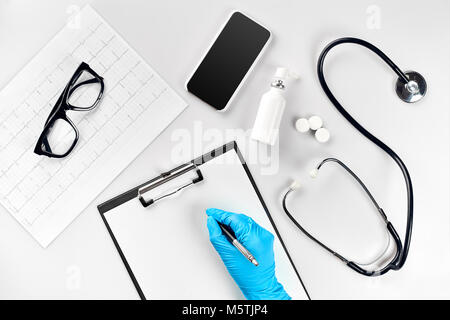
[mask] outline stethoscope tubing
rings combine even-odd
[[[390,270],[398,270],[402,268],[407,258],[410,246],[413,222],[413,190],[411,178],[407,168],[403,161],[393,150],[363,127],[359,122],[352,117],[338,101],[329,88],[324,76],[323,69],[325,58],[331,49],[341,44],[350,43],[360,45],[370,50],[379,56],[397,75],[406,85],[408,78],[392,60],[388,57],[379,49],[366,41],[356,38],[347,37],[338,39],[330,43],[324,48],[319,57],[317,65],[317,71],[319,80],[322,88],[331,102],[337,110],[355,129],[389,155],[398,166],[404,177],[407,195],[407,219],[405,235],[403,244],[394,227],[368,190],[362,182],[350,169],[337,159],[334,160],[346,169],[355,178],[368,194],[370,198],[382,216],[386,223],[387,230],[394,239],[397,249],[394,257],[386,266],[379,270],[373,271],[369,271],[364,269],[356,263],[347,259],[321,242],[309,233],[296,221],[287,208],[286,203],[287,196],[294,190],[289,189],[284,196],[282,202],[283,208],[285,212],[295,225],[309,238],[345,263],[352,269],[361,274],[368,276],[378,276],[384,274]],[[319,166],[328,161],[333,161],[332,157],[324,160]]]
[[[331,49],[340,44],[349,43],[357,44],[367,48],[376,54],[391,67],[391,68],[406,84],[409,80],[396,64],[379,49],[366,41],[356,38],[347,37],[335,40],[326,46],[318,58],[317,71],[320,83],[325,93],[335,107],[347,121],[348,121],[363,135],[388,154],[396,163],[399,167],[404,177],[407,194],[407,222],[403,247],[396,264],[391,267],[391,269],[399,270],[404,264],[408,255],[412,233],[413,219],[413,189],[410,175],[406,166],[399,156],[389,147],[384,143],[373,135],[355,120],[344,108],[335,97],[332,93],[327,84],[323,72],[323,67],[326,55]]]

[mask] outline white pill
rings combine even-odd
[[[302,133],[308,132],[310,128],[309,122],[308,120],[303,118],[299,118],[296,122],[295,124],[296,130]]]
[[[311,116],[308,120],[309,124],[311,130],[316,130],[322,127],[323,123],[322,119],[318,116],[314,115],[315,116]]]
[[[315,136],[318,142],[323,143],[327,142],[330,138],[330,134],[328,130],[324,128],[320,128],[315,132]]]

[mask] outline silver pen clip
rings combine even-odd
[[[138,196],[139,200],[144,207],[148,207],[149,206],[157,201],[175,194],[192,185],[196,184],[204,179],[200,169],[198,169],[197,165],[191,163],[184,166],[179,167],[171,171],[166,172],[160,175],[158,179],[138,189]],[[173,189],[162,194],[151,198],[147,200],[144,198],[144,194],[154,190],[163,185],[171,181],[188,173],[192,171],[195,175],[190,179],[186,182],[178,186]]]

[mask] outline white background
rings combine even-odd
[[[174,165],[174,151],[201,142],[200,147],[206,149],[230,139],[224,135],[230,129],[251,129],[260,97],[268,88],[274,68],[279,65],[288,66],[300,74],[302,80],[290,84],[287,93],[288,105],[283,119],[274,172],[263,165],[250,162],[250,168],[313,299],[366,298],[450,298],[449,124],[449,33],[450,9],[448,1],[260,1],[38,1],[0,0],[0,87],[4,86],[62,27],[76,8],[89,3],[136,49],[191,106],[150,146],[44,251],[4,209],[0,207],[0,298],[136,298],[136,293],[96,209],[97,204]],[[390,69],[364,48],[347,45],[334,49],[327,59],[325,71],[331,88],[337,97],[362,124],[393,148],[405,161],[412,176],[415,194],[415,218],[410,254],[403,269],[378,278],[366,278],[355,273],[299,233],[280,209],[280,196],[292,177],[301,178],[305,189],[290,200],[289,206],[313,233],[337,250],[354,259],[367,260],[383,247],[384,235],[373,208],[355,184],[335,166],[325,168],[316,182],[309,182],[307,173],[322,157],[335,156],[344,161],[363,178],[403,238],[406,216],[404,187],[401,175],[393,161],[354,130],[334,109],[321,90],[316,73],[316,62],[321,49],[330,41],[341,36],[354,36],[366,39],[385,51],[402,69],[419,71],[427,79],[429,90],[425,100],[411,106],[400,101],[393,90],[395,78]],[[218,30],[233,8],[247,13],[267,26],[273,32],[273,41],[228,112],[219,114],[184,91],[184,82]],[[333,138],[327,145],[320,145],[310,136],[297,133],[292,125],[296,117],[321,114]],[[181,145],[177,137],[184,132],[190,133],[191,139]]]

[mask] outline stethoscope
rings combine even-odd
[[[362,126],[348,113],[331,92],[325,80],[323,72],[323,65],[326,56],[331,49],[340,44],[349,43],[357,44],[367,48],[372,51],[385,61],[398,76],[395,88],[398,97],[405,102],[411,103],[419,101],[426,94],[427,86],[424,78],[418,73],[413,71],[403,72],[379,49],[373,45],[363,40],[355,38],[341,38],[332,42],[326,46],[320,55],[317,66],[317,71],[320,83],[326,95],[338,111],[363,135],[388,154],[396,163],[399,167],[404,177],[407,194],[407,220],[405,236],[403,243],[394,227],[387,217],[385,213],[374,198],[366,186],[356,174],[347,166],[341,161],[335,158],[328,158],[322,161],[310,174],[315,178],[322,166],[327,163],[335,163],[341,167],[356,180],[369,197],[386,226],[389,236],[393,238],[396,246],[396,251],[389,263],[380,269],[376,270],[366,270],[363,264],[352,261],[346,258],[320,241],[303,228],[292,215],[287,208],[286,202],[288,195],[298,189],[299,185],[296,181],[289,188],[282,200],[282,205],[285,212],[292,222],[310,239],[335,256],[356,272],[366,276],[377,276],[382,275],[391,270],[397,270],[401,269],[405,262],[408,254],[411,239],[413,220],[413,191],[411,179],[406,166],[399,156],[389,147],[384,143],[373,135]],[[387,252],[387,246],[383,253]]]

